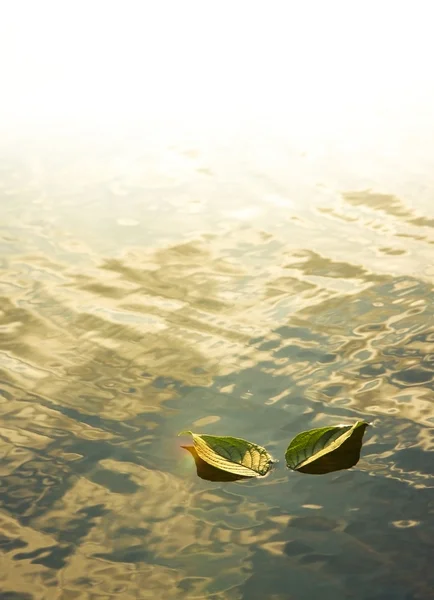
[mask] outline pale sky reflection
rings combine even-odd
[[[378,123],[401,117],[402,125],[422,123],[431,112],[434,87],[431,65],[434,42],[431,34],[430,3],[382,2],[347,3],[342,1],[323,2],[200,2],[196,1],[176,2],[103,1],[63,3],[47,0],[36,3],[15,1],[3,7],[0,22],[0,65],[2,74],[1,127],[61,125],[75,127],[123,122],[150,124],[160,130],[190,127],[211,130],[217,135],[222,127],[242,127],[262,119],[277,130],[313,137],[331,131],[348,136],[348,128],[360,134],[372,133]]]

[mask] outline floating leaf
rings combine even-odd
[[[264,476],[269,470],[273,461],[272,458],[264,448],[240,438],[225,436],[218,436],[195,434],[189,431],[183,431],[178,435],[186,435],[190,434],[193,438],[194,446],[199,457],[204,461],[217,469],[241,476],[246,477],[253,477]]]
[[[193,445],[189,446],[180,446],[189,452],[192,456],[195,462],[197,475],[202,479],[210,481],[221,482],[233,482],[241,480],[249,479],[251,478],[221,470],[205,462],[198,454],[195,447]]]
[[[369,423],[359,421],[352,426],[342,425],[315,429],[300,433],[294,438],[288,447],[285,456],[287,466],[294,470],[312,474],[322,474],[350,468],[359,461],[364,432]]]

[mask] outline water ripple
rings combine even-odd
[[[177,149],[169,150],[178,173],[170,185],[161,173],[147,179],[140,170],[153,153],[134,155],[132,172],[105,157],[72,160],[70,155],[45,158],[48,173],[22,164],[2,170],[2,212],[10,224],[1,227],[0,324],[0,546],[2,550],[1,591],[3,598],[50,599],[100,596],[130,598],[282,599],[292,597],[361,598],[428,599],[432,542],[431,507],[433,431],[433,281],[429,250],[432,219],[394,196],[363,191],[337,195],[327,207],[321,190],[314,202],[306,187],[306,204],[291,199],[284,185],[263,176],[254,191],[240,175],[236,192],[227,188],[230,167],[223,162],[223,174],[191,154],[177,162]],[[353,422],[357,417],[373,421],[357,469],[316,478],[286,471],[281,460],[270,477],[256,481],[210,481],[198,478],[192,458],[178,446],[177,432],[187,427],[253,439],[281,458],[291,438],[301,430],[338,422]]]

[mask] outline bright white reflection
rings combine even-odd
[[[76,125],[95,122],[137,121],[168,126],[191,124],[217,127],[229,121],[244,123],[263,118],[287,128],[302,129],[307,135],[317,129],[355,124],[381,116],[405,114],[407,119],[425,119],[433,104],[431,6],[430,2],[374,2],[322,1],[246,2],[242,0],[196,1],[107,1],[93,0],[69,1],[3,2],[0,19],[1,125],[60,122]]]

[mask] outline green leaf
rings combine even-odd
[[[358,421],[352,426],[341,425],[310,430],[297,435],[288,446],[285,456],[288,468],[310,474],[322,474],[353,467],[359,461],[364,432],[369,423]]]
[[[266,475],[270,469],[273,462],[272,458],[264,448],[240,438],[225,436],[217,436],[197,434],[187,431],[183,431],[178,435],[186,435],[190,434],[193,438],[194,446],[199,457],[208,464],[218,469],[243,477],[256,477]]]
[[[240,475],[237,475],[217,468],[207,463],[198,456],[195,446],[194,445],[184,446],[180,446],[189,452],[193,458],[196,466],[196,471],[199,478],[210,481],[219,482],[233,482],[241,480],[248,480],[251,478]]]

